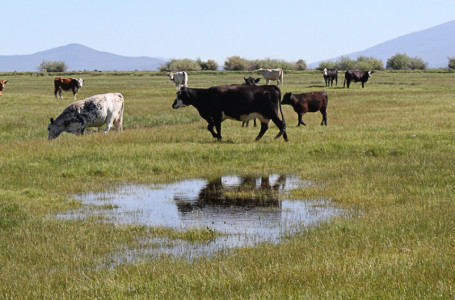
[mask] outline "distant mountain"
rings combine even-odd
[[[363,56],[374,57],[383,61],[384,67],[388,59],[398,53],[404,53],[411,57],[420,57],[423,61],[428,63],[428,68],[439,68],[448,66],[448,57],[455,57],[455,21],[451,21],[431,28],[406,35],[393,39],[362,51],[348,54],[342,56],[355,59],[359,56]],[[310,69],[318,67],[321,61],[309,64]],[[330,61],[338,60],[340,57],[323,60]]]
[[[0,72],[11,72],[16,71],[20,72],[37,71],[37,67],[45,60],[50,61],[64,61],[68,67],[68,71],[96,70],[103,71],[120,71],[147,70],[151,71],[156,70],[163,63],[168,60],[162,58],[142,57],[132,57],[116,55],[111,53],[99,51],[90,48],[79,44],[70,44],[65,46],[55,48],[29,55],[0,55]]]

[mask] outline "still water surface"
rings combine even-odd
[[[107,221],[119,224],[135,224],[149,226],[169,227],[178,230],[186,230],[190,228],[207,228],[223,235],[203,243],[157,238],[148,239],[140,249],[130,249],[118,254],[114,263],[130,263],[164,254],[169,254],[191,259],[238,247],[250,247],[262,242],[279,243],[285,238],[309,226],[315,226],[320,222],[345,213],[340,209],[335,207],[328,201],[300,200],[285,200],[290,190],[309,187],[312,183],[291,175],[274,175],[255,177],[223,176],[211,181],[204,179],[188,179],[169,184],[151,185],[125,185],[108,192],[75,195],[83,204],[87,204],[84,209],[62,213],[57,217],[65,219],[84,218],[88,216],[103,216]]]

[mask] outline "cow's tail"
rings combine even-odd
[[[281,71],[280,74],[280,79],[282,86],[284,83],[284,71]],[[281,100],[281,97],[280,98]]]
[[[280,88],[277,87],[279,97],[278,99],[280,112],[282,119],[282,128],[280,128],[280,132],[278,134],[275,138],[276,139],[280,137],[281,136],[283,136],[284,140],[287,141],[288,141],[286,130],[286,124],[284,116],[282,109],[281,100],[281,92]]]

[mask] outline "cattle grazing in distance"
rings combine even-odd
[[[260,78],[255,79],[252,77],[245,78],[244,76],[244,79],[245,83],[243,84],[250,85],[254,85],[258,86],[259,84]]]
[[[283,84],[283,71],[281,68],[275,69],[261,69],[263,68],[258,69],[258,75],[263,75],[266,81],[266,85],[268,85],[270,80],[277,81],[277,85],[281,84],[279,83]]]
[[[244,76],[244,79],[245,83],[243,84],[257,86],[259,85],[260,78],[255,79],[252,77],[245,78]],[[246,121],[242,122],[242,127],[248,127],[249,125],[249,121]],[[254,119],[254,127],[256,127],[257,126],[256,119],[255,117]]]
[[[4,95],[3,94],[4,89],[6,84],[8,81],[9,80],[0,80],[0,96]]]
[[[317,91],[313,92],[298,94],[286,93],[283,98],[282,105],[291,105],[295,111],[298,115],[298,127],[301,124],[307,126],[302,120],[303,115],[308,112],[315,112],[320,111],[323,117],[321,125],[327,125],[327,115],[326,111],[328,103],[328,94],[324,91]]]
[[[71,90],[72,90],[73,94],[73,99],[75,102],[76,98],[76,94],[78,91],[83,85],[83,79],[81,78],[72,78],[56,77],[58,78],[54,78],[54,95],[57,100],[57,90],[59,93],[59,95],[61,99],[63,99],[62,94],[62,90],[66,91]]]
[[[85,99],[74,102],[68,105],[56,119],[51,118],[48,127],[49,134],[47,139],[53,139],[59,136],[63,132],[69,132],[78,135],[82,135],[87,127],[100,127],[106,123],[106,126],[104,132],[105,134],[109,132],[110,128],[115,125],[117,131],[123,130],[123,121],[124,99],[121,93],[109,93],[105,94],[95,95]]]
[[[351,70],[347,70],[345,74],[345,79],[343,84],[343,88],[347,82],[347,88],[351,87],[350,86],[351,81],[356,82],[361,82],[362,84],[362,88],[364,88],[364,83],[367,82],[373,71],[367,71]]]
[[[337,69],[330,69],[324,68],[323,73],[323,77],[325,82],[325,86],[327,87],[330,86],[328,85],[333,86],[333,81],[335,80],[337,86],[338,73],[337,75]]]
[[[286,125],[280,104],[281,94],[280,89],[276,86],[255,86],[240,84],[238,85],[215,86],[207,89],[199,89],[183,87],[177,92],[177,96],[172,106],[175,109],[192,105],[197,109],[201,117],[205,119],[208,123],[207,128],[214,138],[222,141],[221,130],[221,123],[227,119],[232,119],[240,121],[247,121],[257,117],[261,122],[261,128],[256,140],[260,140],[269,127],[270,119],[280,130],[275,138],[282,136],[287,142]],[[282,120],[280,119],[278,110],[280,111]]]
[[[169,73],[170,80],[174,82],[176,89],[178,90],[183,86],[187,87],[188,85],[188,76],[186,72],[184,71],[179,71],[181,72]]]

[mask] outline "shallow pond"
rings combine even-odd
[[[136,224],[150,226],[168,227],[178,230],[184,230],[196,228],[207,228],[221,234],[210,240],[202,243],[164,238],[154,238],[143,242],[144,246],[139,249],[131,249],[118,255],[115,263],[131,263],[152,256],[163,254],[171,254],[192,259],[232,248],[253,246],[262,242],[278,243],[285,237],[294,234],[308,226],[313,226],[345,212],[335,207],[328,201],[300,200],[285,200],[287,193],[293,189],[308,187],[311,183],[290,175],[273,175],[262,177],[242,177],[228,175],[210,181],[203,179],[189,179],[163,185],[127,185],[118,187],[114,191],[79,195],[74,196],[88,206],[81,210],[66,212],[58,215],[59,218],[68,219],[83,218],[89,216],[102,216],[108,221],[119,224]]]

